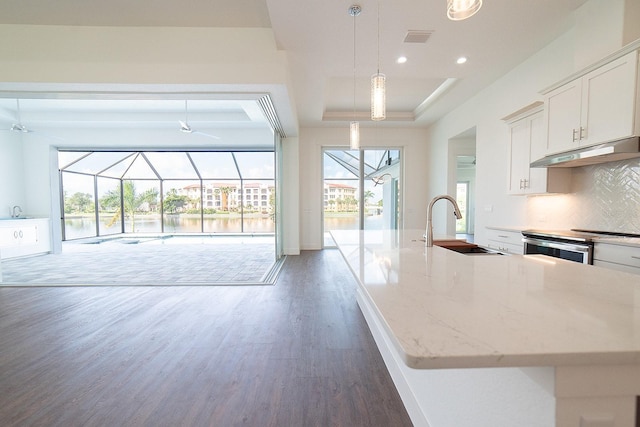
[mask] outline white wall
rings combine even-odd
[[[406,229],[424,229],[426,225],[426,210],[427,202],[432,195],[428,194],[426,177],[427,165],[425,159],[427,158],[426,129],[361,127],[361,140],[362,148],[400,148],[403,166],[402,180],[400,184],[404,196],[402,202],[400,218],[401,226]],[[341,128],[300,128],[300,162],[299,166],[300,180],[300,216],[301,249],[306,250],[322,249],[322,233],[323,186],[322,181],[322,147],[349,147],[348,122]]]
[[[263,28],[109,27],[15,25],[0,25],[0,56],[2,63],[0,70],[0,82],[40,82],[100,84],[114,83],[123,84],[229,84],[250,85],[258,83],[286,83],[287,75],[285,53],[277,50],[271,29]]]
[[[540,91],[584,67],[586,61],[593,62],[617,50],[622,47],[622,23],[624,0],[591,0],[575,13],[575,26],[569,31],[432,126],[428,131],[429,154],[426,159],[430,167],[429,183],[430,193],[447,191],[447,144],[450,139],[475,126],[476,131],[477,180],[478,184],[476,195],[476,242],[486,245],[485,226],[528,226],[529,217],[527,197],[521,196],[510,196],[506,194],[507,178],[507,126],[501,118],[535,101],[542,100]],[[437,233],[444,233],[445,212],[434,212],[434,227]],[[554,228],[557,218],[546,218],[545,228]]]
[[[24,178],[24,172],[22,168],[23,151],[21,139],[22,135],[18,133],[5,131],[0,131],[0,218],[9,217],[13,206],[18,205],[22,208],[25,214],[32,214],[27,210]]]
[[[284,226],[282,247],[285,255],[299,255],[300,251],[300,213],[299,209],[300,201],[300,183],[298,178],[299,162],[299,149],[298,138],[284,138],[282,142],[283,157],[283,162],[286,167],[283,171],[282,178],[283,203],[282,222]]]

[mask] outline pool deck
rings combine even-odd
[[[275,245],[273,236],[212,236],[208,235],[172,236],[134,236],[114,238],[97,238],[63,242],[62,253],[6,260],[2,260],[2,285],[38,285],[42,286],[63,285],[95,285],[112,286],[135,285],[258,285],[271,284],[269,278],[275,263]]]

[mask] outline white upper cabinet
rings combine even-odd
[[[509,156],[509,185],[508,192],[511,194],[523,194],[530,181],[529,155],[531,136],[531,121],[526,119],[522,119],[510,125]]]
[[[581,80],[578,80],[561,87],[548,94],[545,100],[545,119],[547,131],[547,139],[545,155],[558,152],[567,151],[578,148],[579,141],[577,137],[581,124]]]
[[[570,184],[570,171],[563,169],[530,168],[530,162],[544,156],[545,146],[545,138],[542,107],[542,103],[535,103],[530,106],[504,118],[509,125],[509,133],[508,150],[509,154],[508,189],[508,194],[535,194],[568,192]]]
[[[636,50],[590,71],[586,74],[550,91],[545,94],[546,154],[562,152],[632,136],[636,133],[639,125],[638,114],[635,109],[638,85],[638,55]]]

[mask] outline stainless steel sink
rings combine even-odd
[[[462,254],[469,255],[503,255],[503,253],[471,243],[463,241],[447,240],[442,241],[435,241],[433,246],[439,246],[445,249],[451,250]]]
[[[478,246],[474,247],[443,247],[446,249],[450,250],[467,255],[503,255],[503,253],[486,248]]]

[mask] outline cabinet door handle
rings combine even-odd
[[[16,229],[13,234],[15,240],[16,239],[18,238],[18,232]]]
[[[22,238],[23,238],[23,232],[21,229],[19,232],[19,237]]]
[[[572,131],[573,131],[572,140],[574,142],[576,142],[578,139],[578,130],[574,128]]]
[[[640,257],[638,256],[633,256],[632,254],[631,258],[640,260]]]
[[[580,127],[579,135],[579,139],[582,140],[586,138],[586,128],[582,127]]]
[[[498,235],[498,237],[503,238],[508,238],[508,236],[506,235]]]
[[[526,188],[524,189],[529,188],[529,181],[528,179],[524,179],[524,188]]]

